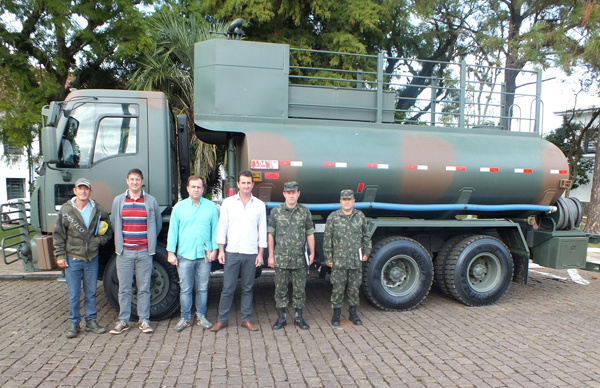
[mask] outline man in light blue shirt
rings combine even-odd
[[[190,197],[179,202],[174,206],[171,216],[167,242],[168,260],[171,264],[177,266],[180,282],[180,293],[181,317],[174,329],[179,332],[192,325],[191,324],[192,290],[196,287],[196,306],[197,324],[206,329],[212,328],[212,324],[206,318],[209,277],[211,268],[211,262],[216,259],[218,246],[216,242],[218,219],[218,212],[215,204],[211,201],[202,197],[204,189],[203,180],[197,176],[190,176],[188,179],[187,188]]]

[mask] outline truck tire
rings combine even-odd
[[[363,276],[363,289],[368,300],[376,306],[384,310],[393,311],[404,311],[412,309],[421,303],[428,294],[433,281],[433,266],[431,257],[427,250],[415,240],[398,236],[391,236],[383,239],[376,243],[370,258],[364,267]]]
[[[435,257],[434,262],[434,284],[445,294],[450,297],[452,297],[449,292],[446,286],[445,281],[445,276],[447,260],[448,256],[454,247],[462,240],[471,235],[467,234],[459,234],[461,235],[456,235],[450,238],[441,246],[440,250]]]
[[[176,267],[167,262],[167,252],[164,246],[157,246],[157,251],[153,258],[153,266],[151,286],[150,320],[162,320],[170,317],[180,309],[179,292],[179,279]],[[111,305],[117,312],[119,311],[118,294],[119,283],[116,268],[116,255],[113,255],[105,269],[103,285],[105,293],[108,300]],[[131,316],[131,320],[137,320],[137,290],[134,276],[132,293]]]
[[[513,273],[513,261],[509,250],[503,242],[496,238],[485,235],[474,235],[461,240],[452,250],[446,261],[445,278],[445,285],[449,293],[454,299],[470,306],[486,306],[494,303],[503,297],[509,288]]]

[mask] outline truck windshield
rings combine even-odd
[[[137,153],[137,145],[139,105],[126,103],[120,104],[112,103],[77,103],[72,109],[65,128],[61,141],[58,167],[85,168],[106,158],[126,154]]]

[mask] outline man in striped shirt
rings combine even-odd
[[[112,208],[111,219],[114,229],[115,246],[117,255],[117,273],[119,281],[119,292],[118,296],[120,309],[119,320],[110,332],[112,334],[119,334],[129,329],[129,323],[131,312],[132,284],[134,273],[136,278],[137,292],[137,314],[139,318],[139,327],[145,334],[154,332],[149,322],[150,314],[150,291],[152,270],[153,266],[152,257],[156,252],[157,237],[162,227],[162,218],[158,203],[155,198],[142,190],[143,182],[143,173],[138,169],[133,169],[128,172],[126,182],[129,190],[115,198]]]

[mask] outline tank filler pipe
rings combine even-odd
[[[228,158],[227,163],[227,173],[228,187],[230,193],[234,189],[235,191],[236,173],[235,168],[236,164],[235,155],[235,141],[233,136],[228,139],[227,158]],[[231,194],[228,192],[228,196]]]
[[[402,204],[397,204],[373,202],[356,202],[353,207],[360,210],[381,210],[421,212],[426,211],[464,211],[487,212],[522,211],[548,212],[551,213],[557,211],[557,206],[546,206],[527,204],[488,205],[464,204],[438,204],[424,205]],[[342,206],[338,203],[331,203],[327,204],[302,204],[312,211],[333,211],[338,209]],[[281,204],[280,202],[266,202],[267,209],[271,209]]]

